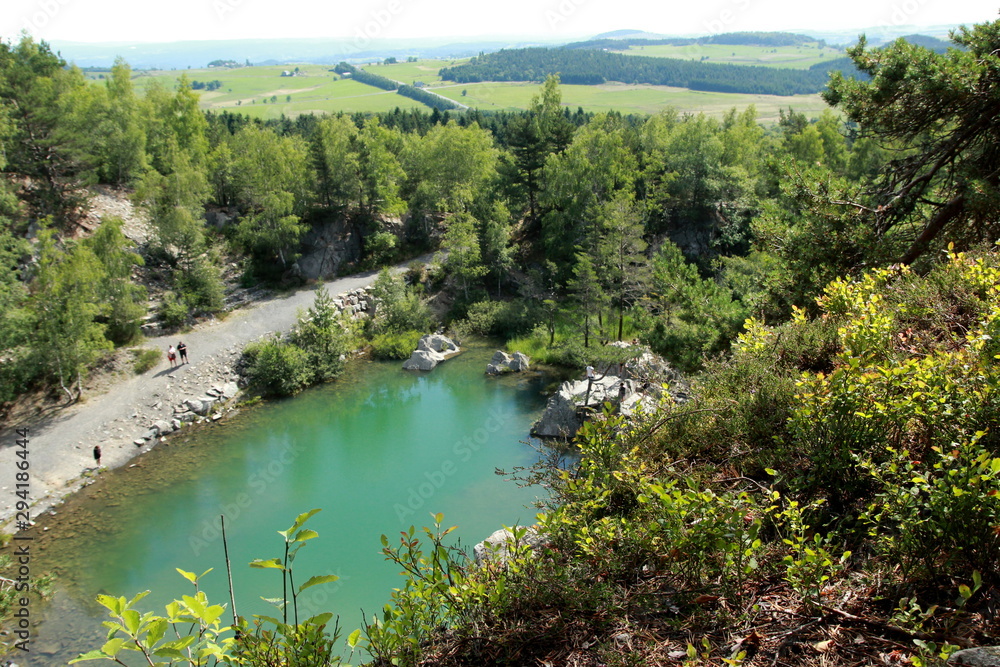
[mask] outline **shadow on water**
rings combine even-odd
[[[493,347],[473,347],[428,374],[402,373],[398,363],[352,362],[340,380],[290,399],[254,406],[232,419],[170,439],[125,468],[106,473],[51,513],[40,517],[33,532],[34,572],[51,571],[58,576],[57,593],[48,607],[33,609],[36,626],[32,654],[15,660],[23,667],[60,664],[104,642],[103,611],[93,600],[98,593],[130,596],[145,588],[153,591],[145,608],[159,611],[170,598],[191,592],[173,568],[200,572],[214,566],[203,586],[212,601],[228,601],[217,516],[225,514],[241,614],[270,613],[258,596],[276,596],[274,572],[251,571],[246,565],[252,558],[280,556],[280,531],[302,510],[324,508],[310,523],[321,534],[295,561],[303,574],[338,574],[342,580],[325,590],[316,586],[309,605],[339,613],[348,632],[361,624],[359,609],[377,610],[399,582],[397,570],[380,555],[379,536],[430,522],[430,512],[444,512],[463,544],[471,545],[503,524],[532,523],[535,511],[527,508],[540,490],[519,488],[493,471],[533,464],[538,454],[525,443],[531,423],[542,411],[551,377],[541,372],[490,379],[482,374]]]

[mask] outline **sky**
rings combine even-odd
[[[871,27],[973,23],[998,19],[998,0],[771,0],[504,0],[498,3],[469,0],[297,0],[282,3],[269,0],[0,0],[0,38],[15,41],[23,29],[37,39],[53,41],[110,42],[161,42],[227,39],[352,37],[395,38],[513,36],[543,39],[574,39],[619,29],[637,29],[673,35],[700,35],[747,30],[781,31],[814,29],[827,31]]]

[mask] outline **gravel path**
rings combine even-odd
[[[157,366],[141,375],[132,376],[114,385],[104,395],[85,397],[83,402],[31,423],[5,425],[0,431],[0,523],[6,532],[14,532],[17,451],[15,429],[28,428],[32,519],[87,483],[95,471],[93,447],[99,444],[102,449],[102,465],[109,468],[121,467],[156,444],[156,437],[140,446],[134,444],[156,420],[170,420],[175,406],[187,398],[195,398],[211,388],[236,379],[232,365],[245,344],[270,332],[285,332],[295,324],[297,312],[311,306],[318,286],[270,298],[231,313],[225,319],[200,324],[191,332],[147,339],[143,345],[163,350],[182,339],[188,346],[190,363],[171,370],[165,354]],[[331,280],[324,284],[332,295],[364,287],[375,281],[377,271]],[[394,267],[396,272],[402,272],[411,261],[430,262],[430,254]]]

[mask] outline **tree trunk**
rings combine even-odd
[[[922,232],[898,262],[902,264],[909,264],[916,260],[926,249],[928,245],[947,224],[957,217],[964,207],[965,202],[964,195],[957,195],[935,213]]]
[[[624,303],[623,299],[619,304],[618,332],[617,340],[620,342],[623,336],[623,325]]]

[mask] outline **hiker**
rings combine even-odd
[[[177,349],[180,355],[180,360],[181,364],[188,363],[187,351],[187,347],[182,341],[177,344]]]
[[[93,456],[95,460],[97,466],[100,467],[101,463],[102,450],[100,446],[96,445],[93,449]]]
[[[623,403],[625,399],[626,395],[627,389],[625,381],[621,381],[619,387],[619,403]]]
[[[168,360],[172,368],[177,366],[176,359],[176,351],[173,345],[170,345],[167,352]]]

